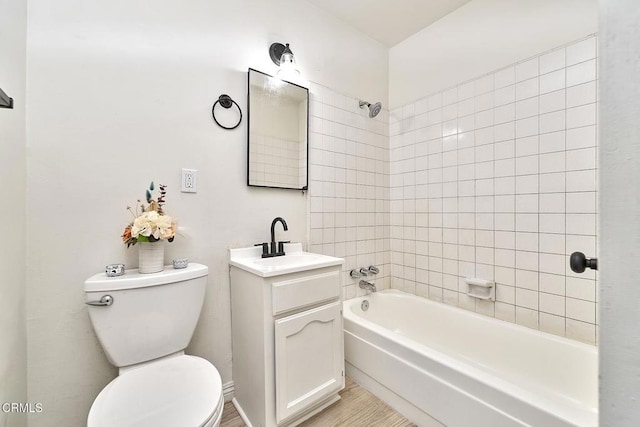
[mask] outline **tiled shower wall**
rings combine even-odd
[[[597,188],[597,64],[596,37],[592,36],[429,96],[390,112],[390,215],[391,287],[511,322],[591,343],[596,342],[597,308],[596,276],[591,269],[580,275],[572,273],[568,264],[569,254],[579,250],[589,257],[596,256]],[[466,276],[496,281],[496,302],[481,300],[467,296]],[[319,115],[315,127],[330,135],[333,130],[324,131],[325,118]],[[326,158],[323,150],[322,165],[329,165],[334,158]],[[312,212],[325,212],[317,204]],[[360,179],[359,171],[350,175]],[[338,232],[327,237],[335,240]],[[360,165],[353,159],[351,167]],[[315,224],[321,219],[316,213]]]
[[[378,289],[388,288],[390,283],[389,222],[389,180],[388,113],[385,109],[375,118],[368,118],[368,111],[359,108],[358,99],[340,94],[320,85],[312,84],[310,91],[309,174],[310,228],[310,251],[344,258],[343,298],[348,299],[364,293],[349,275],[349,270],[374,265],[380,269],[380,274],[365,278],[375,283]]]

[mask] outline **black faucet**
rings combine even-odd
[[[284,231],[288,231],[288,227],[286,221],[281,217],[277,217],[272,221],[271,228],[271,239],[270,246],[267,242],[258,244],[254,246],[262,246],[263,253],[262,254],[262,258],[281,256],[285,255],[284,248],[284,243],[290,243],[290,241],[279,241],[276,246],[275,235],[275,227],[277,222],[282,223]]]

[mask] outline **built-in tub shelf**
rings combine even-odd
[[[467,295],[476,298],[486,300],[495,301],[495,282],[482,279],[472,278],[465,278],[465,282],[466,282],[468,286]]]

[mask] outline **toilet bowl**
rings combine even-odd
[[[223,400],[221,379],[216,369],[206,360],[194,356],[181,355],[149,363],[144,366],[131,369],[118,376],[103,389],[94,401],[89,414],[87,427],[164,427],[189,426],[206,427],[219,426],[224,400]]]
[[[85,282],[85,293],[92,325],[109,361],[120,368],[118,377],[105,386],[95,399],[88,415],[87,427],[217,427],[220,423],[224,403],[221,378],[215,367],[205,359],[183,354],[197,323],[204,298],[208,267],[192,263],[187,269],[176,270],[167,266],[164,272],[153,274],[139,274],[137,270],[129,271],[123,276],[112,278],[103,273],[93,276]]]

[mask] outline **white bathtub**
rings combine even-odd
[[[597,351],[595,347],[498,320],[390,289],[344,302],[345,354],[348,375],[419,425],[437,425],[473,427],[523,426],[597,426],[598,382]],[[363,312],[361,304],[365,299],[369,301],[369,309]]]

